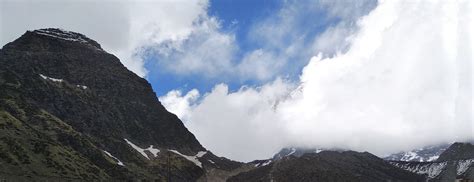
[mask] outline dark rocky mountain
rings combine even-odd
[[[430,162],[397,161],[390,161],[391,164],[405,170],[426,176],[429,181],[436,181],[449,182],[454,181],[457,179],[474,180],[474,149],[472,144],[468,143],[454,143],[447,148],[443,153],[441,153],[438,159],[434,161]]]
[[[385,160],[394,161],[401,161],[422,162],[429,162],[436,161],[441,154],[443,152],[451,145],[449,144],[440,144],[442,145],[437,145],[429,146],[418,149],[416,149],[409,151],[392,154],[386,157],[384,157]]]
[[[279,160],[285,157],[290,156],[300,157],[305,154],[308,153],[318,153],[324,150],[320,149],[307,148],[297,147],[290,147],[288,148],[284,148],[282,149],[272,157],[272,160]]]
[[[442,162],[443,161],[450,161],[461,160],[474,159],[474,145],[470,143],[461,143],[457,142],[453,144],[442,153],[437,160],[438,161]]]
[[[398,168],[379,158],[367,152],[362,153],[350,151],[324,151],[317,153],[308,153],[301,156],[302,157],[289,156],[254,169],[247,172],[243,172],[235,176],[231,177],[228,181],[424,181],[424,177]]]
[[[104,51],[98,43],[81,34],[57,29],[43,29],[27,32],[16,40],[5,45],[0,52],[0,179],[15,181],[48,180],[119,180],[153,180],[194,181],[205,178],[206,172],[212,169],[227,171],[240,167],[240,163],[217,157],[203,147],[176,116],[165,109],[158,100],[149,83],[125,68],[115,56]]]
[[[375,165],[370,162],[352,160],[346,156],[343,159],[342,155],[355,155],[371,158],[376,157],[367,153],[360,153],[349,151],[345,151],[334,149],[330,150],[290,147],[292,148],[284,148],[274,155],[271,159],[263,160],[255,160],[250,163],[256,168],[247,172],[244,172],[232,177],[229,181],[292,181],[304,179],[303,181],[355,181],[350,178],[352,178],[358,181],[385,181],[389,180],[400,181],[453,181],[460,179],[474,180],[474,152],[470,143],[456,143],[442,145],[430,146],[408,152],[398,153],[385,158],[383,161]],[[363,164],[373,167],[391,165],[412,174],[422,175],[421,179],[400,179],[397,173],[394,178],[387,177],[373,178],[368,178],[368,176],[381,173],[379,171],[367,168]],[[383,172],[394,175],[397,172],[389,169]],[[349,175],[358,174],[364,177],[359,179]],[[374,173],[363,174],[361,171],[373,171]],[[320,176],[312,177],[314,173],[318,173]],[[319,156],[318,160],[313,157],[309,156]],[[335,166],[326,166],[326,163],[330,164]],[[332,178],[331,175],[338,176]],[[340,158],[336,157],[338,153]]]

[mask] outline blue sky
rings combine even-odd
[[[245,78],[229,71],[221,71],[218,76],[206,77],[202,70],[191,73],[177,73],[164,67],[179,58],[171,56],[165,58],[154,50],[150,50],[151,54],[144,57],[145,67],[149,72],[146,78],[150,81],[157,95],[161,96],[172,90],[180,90],[185,93],[192,89],[197,89],[202,93],[209,92],[217,83],[226,83],[231,91],[237,90],[244,85],[251,86],[257,86],[272,80],[278,77],[291,80],[297,80],[301,70],[318,50],[312,50],[312,45],[317,37],[327,29],[337,25],[343,21],[352,21],[350,18],[332,15],[326,8],[332,4],[311,1],[306,5],[292,1],[268,0],[253,1],[249,0],[238,1],[234,0],[227,0],[223,1],[210,1],[207,11],[207,15],[218,20],[218,32],[234,38],[235,50],[227,58],[231,65],[237,67],[241,64],[245,56],[257,50],[261,50],[266,55],[279,60],[274,63],[270,62],[265,64],[274,64],[279,66],[267,68],[272,74],[262,79],[250,76]],[[365,1],[362,5],[363,10],[357,9],[365,14],[376,5],[375,1]],[[306,50],[295,53],[284,53],[293,44],[299,49],[304,47]],[[284,29],[281,33],[276,34],[273,39],[271,29],[265,30],[269,27],[277,30]],[[362,14],[356,12],[352,18],[356,18]],[[192,38],[188,38],[188,42],[193,42]],[[197,43],[183,43],[186,44],[199,44],[199,40]],[[258,31],[263,29],[263,35]],[[162,43],[156,47],[163,47]],[[349,7],[347,11],[353,11]],[[264,36],[268,33],[269,37]]]
[[[259,1],[245,0],[225,0],[223,1],[215,0],[210,2],[208,14],[219,19],[221,26],[221,31],[233,33],[239,46],[242,50],[237,53],[239,57],[246,51],[258,48],[258,46],[248,39],[248,32],[251,27],[260,20],[272,15],[276,11],[281,8],[283,2],[278,0],[263,0]],[[257,84],[258,82],[251,80],[239,81],[215,78],[211,80],[203,78],[198,75],[185,76],[177,75],[172,72],[168,72],[160,69],[156,69],[155,60],[151,59],[147,61],[145,67],[149,68],[150,72],[147,78],[151,83],[157,95],[165,95],[169,90],[178,89],[186,92],[192,89],[196,88],[201,91],[207,92],[216,84],[222,82],[228,83],[233,90],[238,89],[241,85],[248,84]]]

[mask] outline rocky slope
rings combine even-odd
[[[378,158],[368,153],[360,153],[349,151],[344,151],[335,149],[329,150],[290,147],[282,149],[270,159],[262,160],[255,160],[250,163],[254,169],[247,172],[243,172],[230,178],[229,181],[302,181],[386,181],[390,180],[395,181],[453,181],[457,179],[463,179],[474,180],[474,154],[473,145],[469,143],[455,143],[451,144],[423,147],[424,148],[392,155],[383,159]],[[386,170],[380,170],[395,167],[405,171],[404,173],[394,169]],[[408,177],[411,174],[417,174],[414,178]],[[353,156],[357,156],[358,160],[354,160]]]
[[[443,153],[441,153],[438,159],[434,161],[430,162],[397,161],[390,161],[391,164],[402,169],[422,175],[425,175],[429,181],[454,181],[457,179],[463,179],[474,180],[474,145],[467,143],[454,143],[447,148]]]
[[[291,156],[285,157],[279,160],[273,161],[265,165],[261,165],[254,169],[247,172],[244,172],[230,178],[228,181],[423,181],[424,177],[398,168],[379,158],[367,152],[361,153],[350,151],[324,151],[317,153],[309,153],[305,154],[300,157]]]
[[[98,43],[81,34],[57,29],[43,29],[27,32],[16,40],[4,46],[0,52],[0,179],[21,180],[40,179],[103,180],[127,180],[132,179],[193,181],[203,177],[208,169],[230,170],[239,167],[240,163],[217,157],[203,147],[175,115],[167,111],[159,102],[149,83],[125,68],[116,57],[104,51]]]
[[[395,161],[401,161],[422,162],[429,162],[436,161],[441,154],[443,152],[451,145],[449,144],[443,144],[441,145],[437,145],[424,147],[419,149],[415,149],[410,151],[396,153],[383,158],[386,160]]]
[[[300,157],[305,154],[310,153],[318,153],[324,150],[320,149],[305,148],[297,147],[287,147],[289,148],[284,148],[282,149],[272,157],[273,162],[274,161],[279,160],[285,157],[290,156]]]
[[[460,143],[458,142],[453,144],[442,153],[437,160],[438,161],[450,161],[461,160],[474,159],[474,145],[470,143]]]

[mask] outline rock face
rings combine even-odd
[[[285,157],[290,156],[300,157],[305,154],[310,153],[318,153],[324,150],[320,149],[305,148],[295,147],[290,147],[288,148],[284,148],[282,149],[272,157],[273,162],[274,161],[279,160]]]
[[[468,143],[455,143],[450,146],[442,153],[436,161],[428,162],[399,161],[390,161],[391,164],[402,169],[422,175],[425,175],[429,181],[438,181],[447,182],[454,181],[457,179],[461,179],[474,180],[474,149],[472,144]]]
[[[450,161],[461,160],[474,159],[474,145],[470,143],[457,143],[459,142],[452,144],[449,148],[444,151],[437,160],[438,161]]]
[[[196,164],[204,155],[208,158],[216,158],[212,153],[207,152],[176,116],[165,109],[158,100],[149,83],[125,68],[115,56],[104,51],[98,43],[81,34],[57,29],[42,29],[27,32],[16,40],[4,46],[0,52],[0,179],[23,180],[37,179],[106,180],[122,180],[135,179],[193,181],[204,175],[206,168],[223,165],[225,169],[235,168],[241,164],[226,159],[211,165],[208,162],[202,165]]]
[[[80,34],[70,33],[74,37],[84,37],[76,41],[53,37],[63,31],[55,29],[48,29],[28,32],[17,40],[5,46],[2,50],[2,69],[7,74],[14,75],[20,83],[22,88],[18,89],[27,100],[66,122],[79,132],[101,138],[116,137],[122,144],[125,137],[143,146],[153,145],[165,148],[176,149],[187,154],[194,154],[204,149],[176,116],[168,112],[160,103],[148,82],[126,69],[116,57],[103,51],[97,43]],[[63,80],[58,82],[43,77]],[[49,35],[43,32],[51,32]]]
[[[350,151],[341,152],[339,151],[324,151],[317,153],[309,153],[305,154],[300,157],[289,156],[268,164],[232,177],[227,181],[423,181],[424,177],[410,172],[399,169],[385,161],[367,152],[361,153]]]
[[[385,160],[394,161],[400,161],[421,162],[429,162],[436,161],[441,154],[443,152],[451,145],[449,144],[443,144],[441,145],[429,146],[421,148],[422,149],[417,149],[405,152],[401,152],[394,154],[388,156],[384,158]]]

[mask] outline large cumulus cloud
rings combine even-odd
[[[204,94],[200,100],[190,104],[184,118],[186,125],[206,147],[218,154],[242,161],[269,157],[281,147],[292,145],[297,146],[347,149],[372,152],[381,155],[431,144],[455,141],[473,140],[474,128],[472,112],[472,71],[473,31],[471,23],[474,19],[472,1],[412,1],[408,3],[400,1],[381,1],[374,10],[357,21],[358,30],[345,37],[349,43],[346,52],[337,54],[331,57],[315,55],[302,71],[299,82],[286,81],[281,78],[257,88],[243,88],[235,92],[229,92],[225,84],[217,85],[211,92]]]

